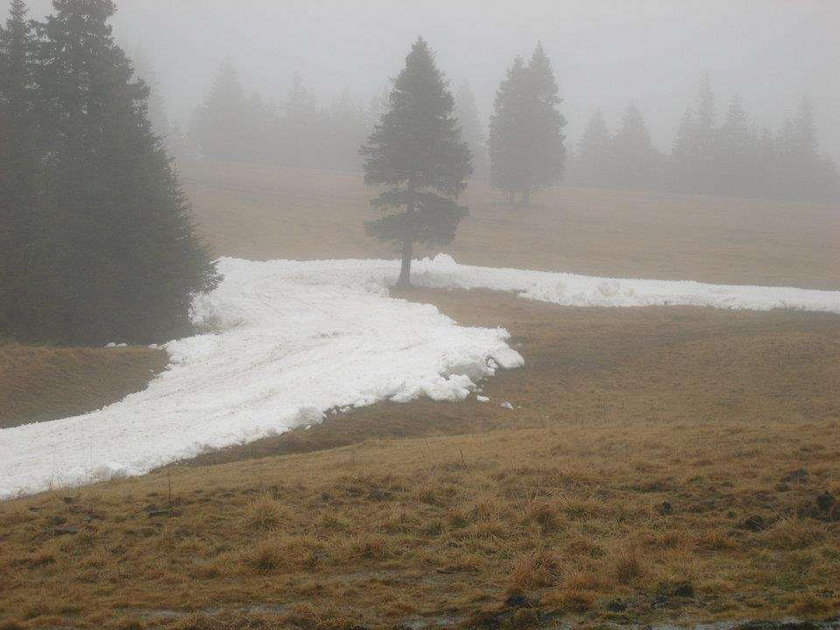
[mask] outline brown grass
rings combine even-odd
[[[474,182],[465,198],[472,216],[464,222],[453,245],[445,249],[463,263],[574,272],[587,274],[668,279],[691,279],[715,283],[780,285],[830,289],[840,289],[840,208],[836,206],[681,195],[654,192],[563,188],[536,194],[532,209],[511,209],[484,182]],[[396,257],[390,246],[374,243],[364,233],[363,222],[377,216],[368,204],[371,195],[358,174],[315,171],[246,164],[183,162],[179,167],[204,235],[219,254],[253,259],[300,258]]]
[[[239,629],[250,628],[532,627],[567,620],[580,624],[828,616],[840,610],[840,518],[817,505],[817,496],[840,491],[840,317],[792,312],[749,313],[683,308],[609,310],[561,308],[486,292],[415,291],[402,297],[433,303],[465,325],[506,326],[528,363],[524,369],[499,374],[482,386],[492,402],[384,404],[331,417],[318,427],[211,454],[148,476],[0,504],[0,627]],[[837,213],[830,208],[631,193],[563,190],[541,196],[535,209],[513,214],[480,189],[472,192],[474,214],[452,251],[465,262],[574,271],[837,288],[838,264]],[[387,255],[363,236],[359,221],[370,214],[358,177],[237,165],[184,164],[182,168],[205,231],[219,253],[256,258]]]
[[[421,402],[363,408],[314,428],[213,455],[142,478],[5,503],[0,506],[0,620],[35,626],[218,628],[305,628],[458,623],[480,619],[527,625],[528,619],[569,618],[583,622],[681,620],[798,616],[821,618],[840,608],[840,523],[813,509],[818,493],[840,493],[839,319],[801,312],[733,313],[695,309],[577,310],[519,301],[503,294],[423,292],[411,297],[436,303],[465,324],[506,324],[529,362],[524,369],[501,374],[483,385],[491,404]],[[526,597],[529,608],[506,608],[511,593]],[[174,495],[171,514],[149,516],[168,506],[169,475]],[[807,470],[807,481],[781,482],[799,469]],[[515,403],[513,413],[499,406],[505,399]],[[57,536],[62,527],[79,532]]]
[[[145,388],[153,377],[164,369],[168,362],[166,351],[141,347],[115,348],[64,348],[27,346],[11,343],[0,343],[0,429],[27,423],[45,421],[91,412]]]

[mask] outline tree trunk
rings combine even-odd
[[[413,256],[413,243],[410,239],[406,239],[403,244],[402,255],[401,273],[397,284],[397,288],[402,288],[406,289],[411,287],[410,275]]]
[[[407,226],[407,232],[403,241],[401,268],[400,276],[396,286],[399,288],[406,289],[411,287],[410,275],[413,256],[413,236],[410,218],[413,214],[415,210],[415,185],[413,179],[408,182],[408,188],[409,196],[406,211],[407,219],[409,219]]]
[[[524,208],[529,208],[530,206],[530,190],[529,188],[525,188],[522,193],[523,199],[523,204]]]

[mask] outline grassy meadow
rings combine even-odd
[[[576,627],[762,619],[826,619],[840,610],[840,317],[813,313],[722,311],[695,308],[579,309],[548,305],[488,291],[450,292],[417,289],[398,296],[436,305],[463,325],[505,326],[527,363],[523,369],[502,373],[482,386],[490,402],[383,404],[328,418],[322,425],[205,455],[146,476],[0,503],[0,628],[232,629],[239,628],[538,628],[568,622]],[[480,184],[468,195],[473,214],[448,252],[464,263],[624,276],[837,289],[840,282],[840,212],[837,208],[638,192],[559,189],[536,196],[532,209],[510,209]],[[259,259],[392,256],[388,248],[368,241],[360,223],[373,215],[358,175],[231,164],[184,163],[180,168],[202,232],[217,254]],[[18,395],[0,411],[2,418],[45,419],[96,408],[139,388],[166,363],[163,352],[144,349],[34,349],[1,346],[0,391]]]

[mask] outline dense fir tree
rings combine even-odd
[[[0,25],[0,335],[25,333],[38,325],[43,316],[37,292],[48,272],[43,259],[50,248],[43,239],[44,221],[37,189],[41,174],[41,163],[38,146],[39,134],[39,111],[35,80],[35,42],[32,25],[27,19],[27,10],[23,0],[12,0],[5,28]]]
[[[135,69],[135,77],[144,82],[149,89],[148,108],[148,115],[154,132],[160,137],[166,140],[171,132],[163,98],[161,93],[158,75],[144,47],[139,47],[132,53],[132,62]]]
[[[529,206],[530,192],[557,184],[562,180],[565,162],[564,134],[565,120],[558,110],[560,102],[559,91],[550,62],[541,44],[538,44],[527,67],[520,58],[516,59],[498,90],[491,124],[490,139],[491,179],[496,187],[509,193],[520,193],[525,206]]]
[[[48,336],[61,341],[100,343],[115,340],[142,342],[158,341],[184,334],[190,330],[189,311],[194,294],[210,289],[216,281],[215,270],[193,232],[188,207],[161,142],[152,131],[147,109],[148,87],[132,78],[135,72],[125,55],[114,43],[109,22],[116,9],[112,0],[54,0],[55,13],[40,27],[40,98],[45,110],[45,132],[49,139],[43,195],[53,255],[52,284],[48,293],[53,319]]]
[[[473,166],[476,174],[484,174],[487,169],[487,140],[476,101],[468,81],[464,80],[461,84],[456,95],[456,112],[461,127],[464,140],[467,144],[473,156]]]
[[[612,137],[601,110],[597,109],[590,120],[579,143],[577,158],[574,164],[574,179],[576,183],[588,186],[603,186],[611,184],[611,174],[613,161],[612,150]]]
[[[647,126],[641,113],[635,105],[630,104],[623,113],[621,126],[612,140],[612,184],[621,187],[644,188],[652,186],[656,183],[659,156],[651,141]]]
[[[530,191],[553,186],[562,181],[565,162],[565,152],[563,131],[567,120],[557,111],[560,104],[559,90],[550,61],[541,44],[538,44],[533,54],[528,67],[528,93],[529,115],[526,119],[526,135],[532,146],[529,162],[529,173],[523,192],[525,206],[529,205]]]
[[[523,59],[517,55],[511,67],[507,69],[505,78],[499,86],[494,103],[494,111],[491,117],[488,144],[491,172],[491,183],[495,188],[505,191],[512,203],[514,194],[521,191],[528,176],[529,145],[523,130],[525,119],[528,115],[527,98],[528,91],[527,70]]]
[[[211,88],[203,103],[194,111],[190,132],[190,136],[201,154],[212,159],[236,161],[253,159],[253,148],[248,145],[250,112],[249,102],[233,62],[228,59],[223,62],[214,78]]]
[[[409,286],[411,265],[415,243],[440,246],[453,240],[458,225],[468,211],[457,202],[472,171],[470,153],[466,143],[462,141],[458,121],[454,113],[455,103],[443,75],[436,67],[432,53],[425,41],[420,37],[413,46],[390,94],[388,109],[361,151],[364,158],[365,184],[388,188],[372,201],[374,207],[391,213],[367,225],[369,233],[379,240],[395,242],[401,247],[402,263],[399,286]]]

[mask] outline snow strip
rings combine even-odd
[[[226,279],[216,291],[195,301],[195,321],[213,332],[166,344],[173,364],[146,389],[100,411],[78,417],[0,430],[0,499],[57,488],[146,473],[151,469],[216,448],[252,441],[320,421],[328,409],[364,406],[385,400],[402,402],[425,396],[438,400],[463,400],[498,369],[523,366],[523,358],[508,346],[506,330],[461,327],[433,307],[389,298],[387,286],[397,277],[398,262],[373,260],[252,262],[222,258],[220,268]],[[783,308],[840,313],[840,292],[767,287],[720,286],[688,282],[607,279],[556,273],[463,266],[443,255],[416,263],[413,280],[421,286],[452,289],[486,289],[514,292],[525,298],[572,306],[622,307],[660,305],[687,305],[760,310]]]
[[[142,474],[154,468],[213,449],[256,440],[320,421],[329,409],[368,405],[385,400],[402,402],[426,396],[436,400],[464,400],[479,381],[493,375],[497,369],[523,366],[523,358],[506,344],[508,333],[503,329],[463,328],[431,306],[390,298],[383,278],[394,276],[395,264],[335,263],[326,265],[291,262],[258,263],[224,258],[219,266],[226,279],[215,292],[195,302],[195,319],[216,331],[166,344],[173,364],[144,390],[95,413],[0,431],[0,500],[40,491]]]
[[[628,307],[676,305],[765,311],[775,309],[790,309],[840,314],[840,291],[824,291],[777,287],[722,285],[705,284],[692,281],[671,281],[590,277],[571,274],[510,269],[475,267],[459,265],[448,255],[439,255],[435,259],[419,261],[413,273],[414,283],[431,288],[460,289],[485,289],[513,292],[524,298],[566,306],[597,307]]]

